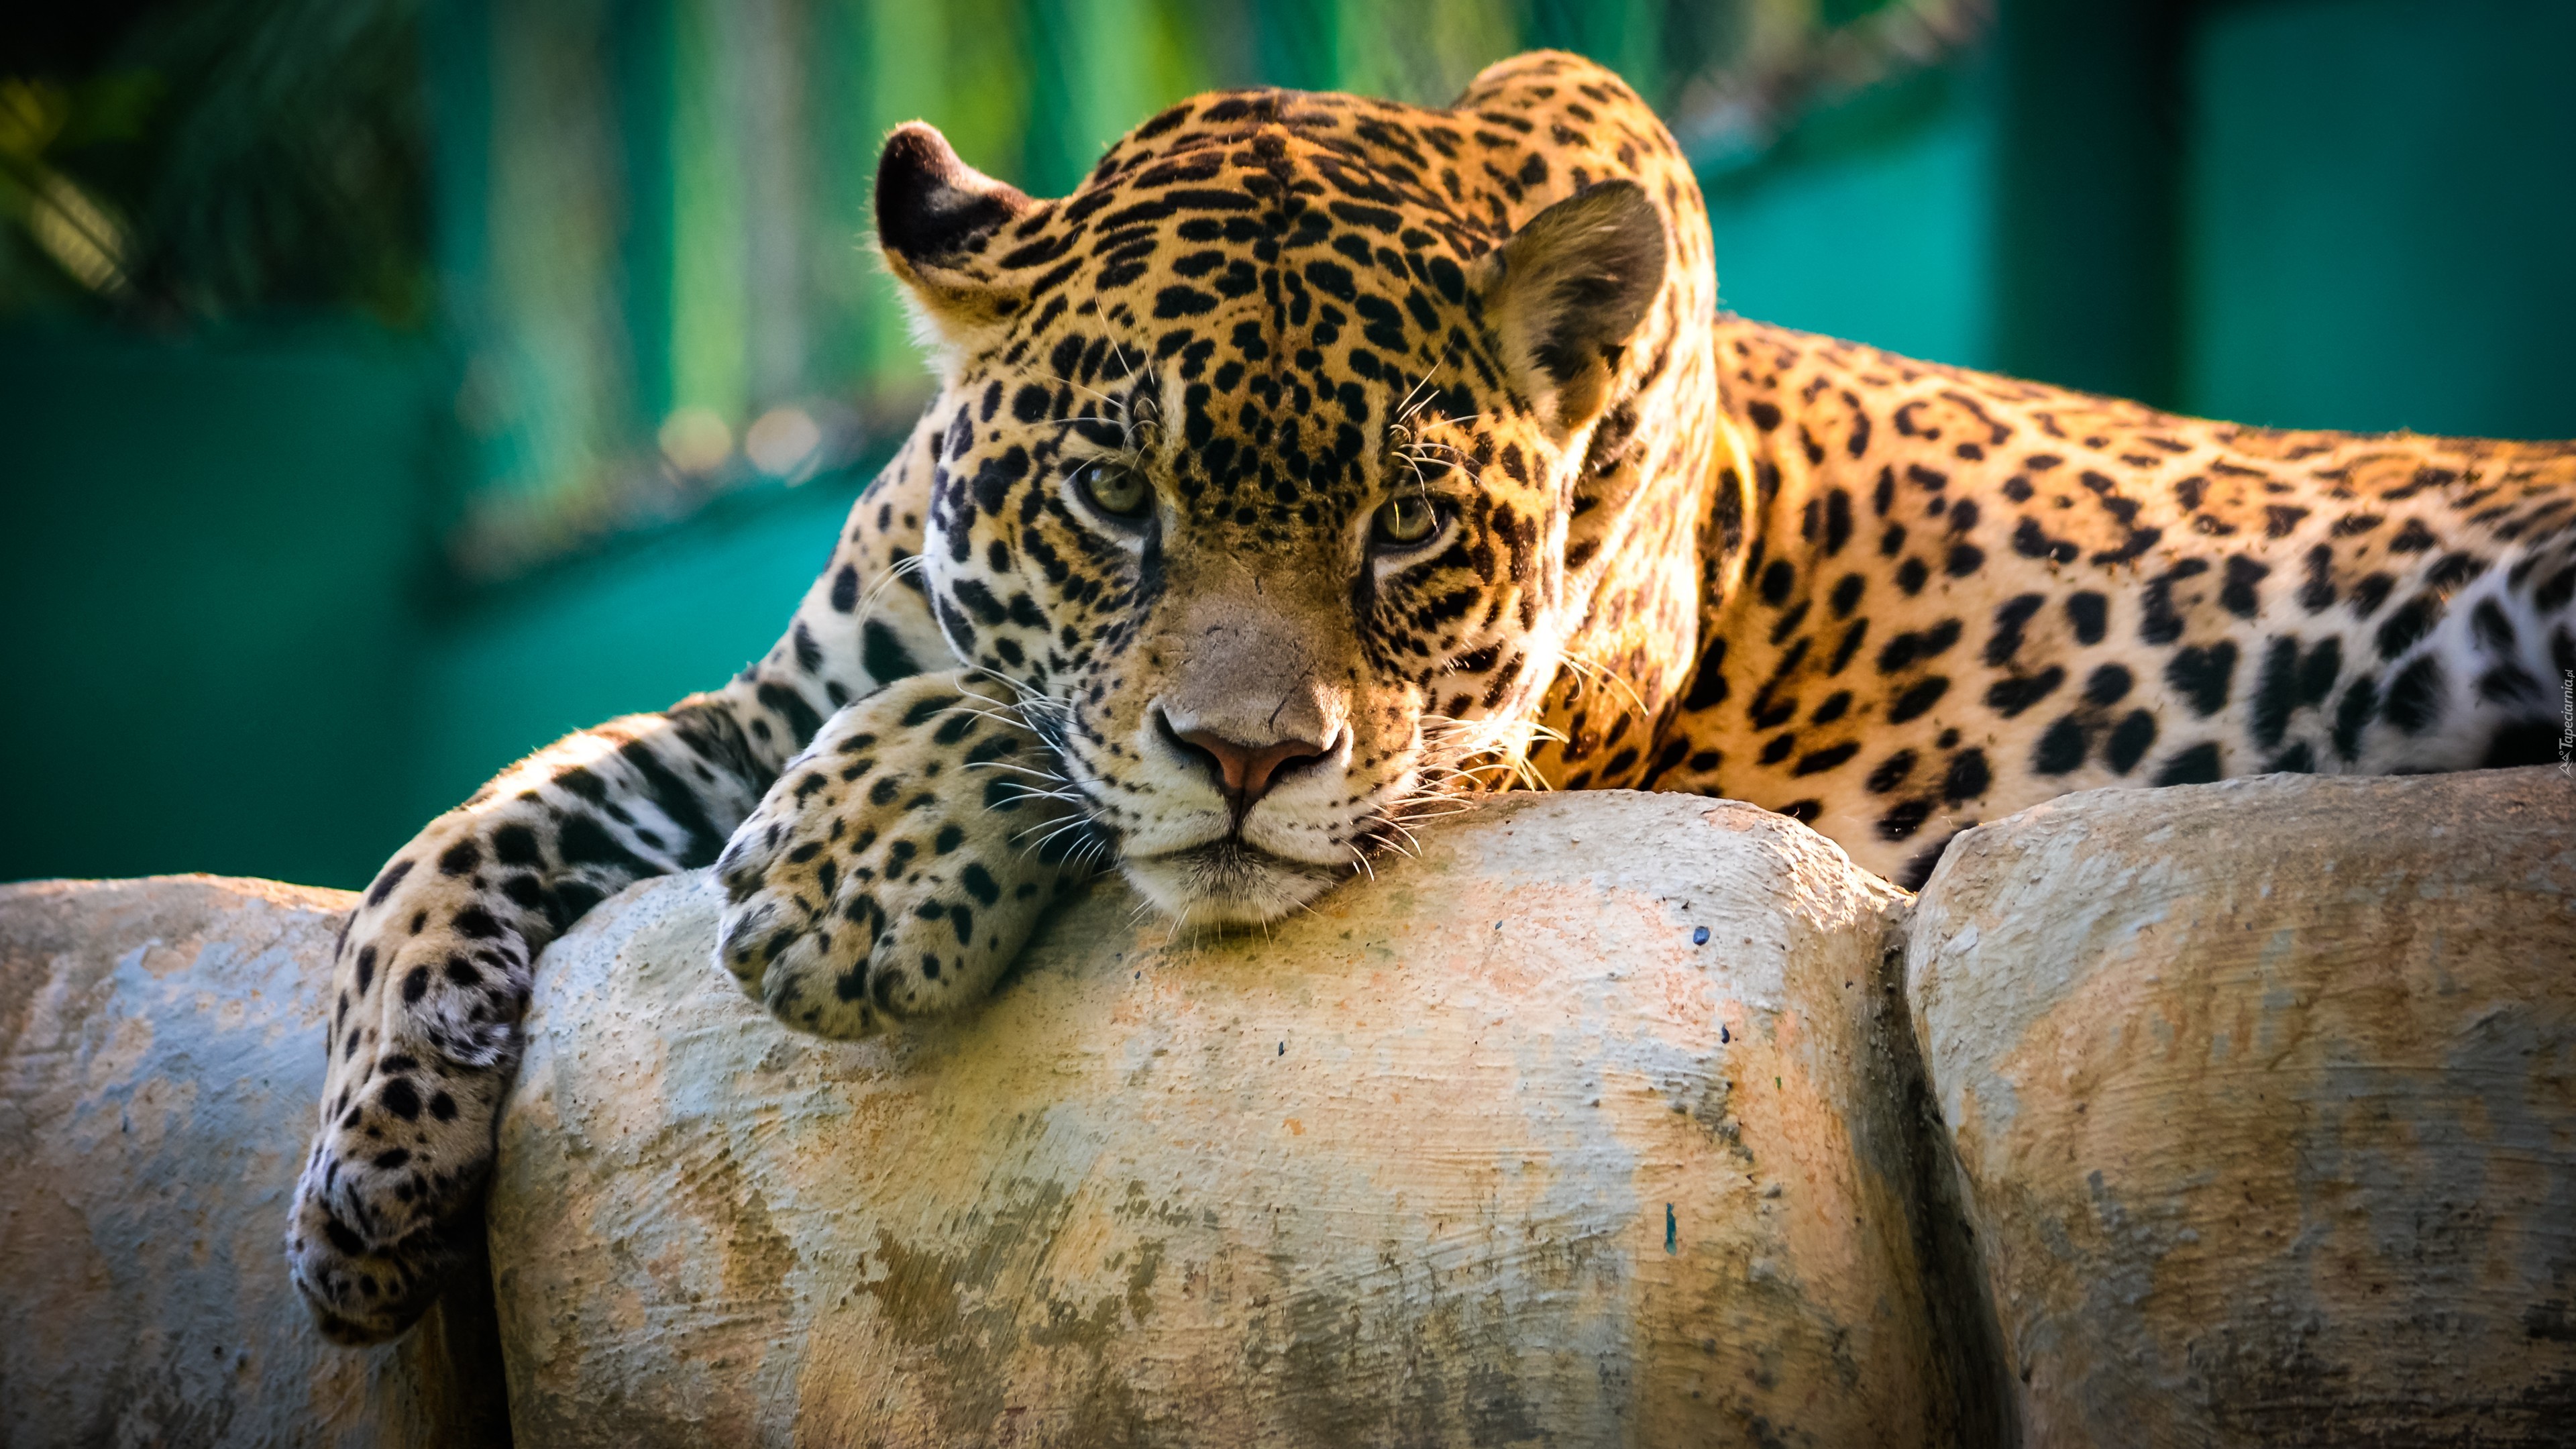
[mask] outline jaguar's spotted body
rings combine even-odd
[[[2263,430],[2175,417],[2129,403],[1905,360],[1866,348],[1731,320],[1719,324],[1729,410],[1752,436],[1759,519],[1742,587],[1706,598],[1708,652],[1645,768],[1646,786],[1741,797],[1810,822],[1867,867],[1916,888],[1954,832],[2069,791],[2097,786],[2190,783],[2270,771],[2401,774],[2557,759],[2557,692],[2576,664],[2576,446]]]
[[[1668,134],[1608,72],[1545,53],[1495,66],[1448,112],[1270,90],[1203,97],[1146,122],[1068,199],[1035,202],[964,168],[926,126],[896,132],[879,173],[880,242],[918,304],[942,383],[917,430],[865,497],[781,644],[721,692],[575,736],[524,762],[422,833],[371,886],[342,944],[325,1121],[299,1190],[289,1258],[329,1332],[358,1340],[396,1333],[424,1307],[485,1170],[534,953],[591,904],[639,877],[716,862],[728,894],[722,963],[788,1024],[843,1036],[970,1003],[1000,974],[1063,879],[1108,864],[1168,914],[1199,923],[1270,919],[1344,879],[1442,801],[1504,781],[1721,792],[1802,817],[1879,872],[1916,884],[1955,830],[2073,789],[2278,770],[2442,770],[2552,755],[2562,672],[2576,668],[2576,447],[2247,430],[1902,358],[1718,315],[1703,203]]]

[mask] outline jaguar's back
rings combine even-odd
[[[1659,727],[1646,785],[1740,797],[1806,820],[1872,869],[1916,887],[1956,831],[2069,791],[2099,786],[2190,783],[2272,771],[2391,774],[2562,760],[2567,690],[2576,673],[2576,445],[2266,430],[2163,414],[2132,403],[1921,362],[1728,317],[1718,325],[1727,408],[1748,450],[1756,521],[1741,585],[1704,599],[1707,641],[1688,693]]]

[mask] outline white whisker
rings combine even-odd
[[[1014,843],[1040,830],[1048,831],[1034,843],[1023,850],[1024,854],[1041,850],[1051,841],[1069,832],[1088,828],[1091,823],[1087,817],[1077,816],[1073,819],[1062,821],[1043,821],[1013,835]]]
[[[1022,765],[1012,761],[994,760],[990,761],[967,761],[960,767],[965,769],[983,768],[1007,770],[1069,785],[1074,783],[1059,773]]]

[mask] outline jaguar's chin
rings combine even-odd
[[[1231,838],[1149,857],[1131,857],[1120,862],[1123,875],[1150,904],[1174,921],[1191,926],[1260,924],[1286,915],[1348,877],[1355,867],[1324,865],[1289,859]]]

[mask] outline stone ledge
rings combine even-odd
[[[2576,792],[2548,769],[2406,780],[2266,780],[2070,797],[1968,834],[1914,903],[1793,822],[1720,801],[1611,794],[1510,799],[1428,835],[1425,852],[1263,934],[1192,943],[1138,927],[1114,884],[1068,905],[987,1012],[914,1040],[838,1046],[777,1030],[707,964],[715,906],[702,879],[651,882],[607,904],[546,956],[493,1204],[498,1300],[459,1296],[400,1346],[352,1353],[311,1336],[275,1246],[318,1087],[327,956],[346,895],[200,877],[0,888],[0,1314],[40,1331],[0,1336],[0,1443],[500,1443],[502,1347],[520,1441],[536,1445],[790,1438],[849,1443],[1696,1443],[2548,1442],[2576,1402]]]
[[[502,1443],[508,1434],[489,1299],[469,1286],[401,1343],[359,1353],[319,1340],[283,1268],[281,1241],[287,1206],[321,1091],[329,954],[353,895],[260,881],[182,876],[106,882],[51,881],[0,887],[0,1323],[0,1443],[24,1449],[55,1445],[423,1446]]]
[[[2256,778],[2177,790],[2104,791],[2066,797],[1964,835],[1927,883],[1909,928],[1908,1000],[1958,1161],[2025,1433],[2030,1443],[2541,1445],[2576,1432],[2576,790],[2553,768],[2400,779]]]
[[[1062,909],[987,1012],[914,1041],[836,1045],[785,1035],[707,964],[718,900],[703,879],[673,879],[628,893],[554,948],[531,1012],[531,1048],[505,1119],[492,1219],[518,1426],[533,1443],[609,1445],[670,1434],[896,1444],[1688,1442],[1943,1443],[1956,1437],[1951,1373],[1931,1326],[1886,1031],[1905,1027],[1882,976],[1887,928],[1904,899],[1799,825],[1748,807],[1674,795],[1507,799],[1270,931],[1195,943],[1132,927],[1133,900],[1111,885]]]

